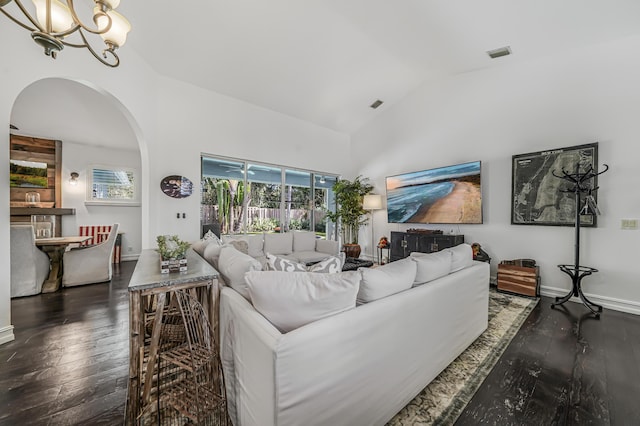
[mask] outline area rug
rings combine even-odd
[[[388,423],[387,426],[444,425],[450,425],[455,422],[505,350],[531,311],[538,304],[538,300],[500,293],[491,288],[489,302],[488,329],[435,379]]]

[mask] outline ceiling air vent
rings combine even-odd
[[[383,104],[383,101],[382,101],[378,99],[369,106],[373,109],[376,109]]]
[[[511,50],[509,46],[505,46],[505,47],[498,48],[493,50],[487,51],[487,54],[493,59],[509,55],[511,54]]]

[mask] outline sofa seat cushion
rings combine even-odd
[[[284,233],[264,233],[264,252],[273,254],[278,255],[287,255],[293,253],[293,238],[292,233],[288,232]]]
[[[313,251],[302,251],[300,252],[293,252],[290,256],[296,259],[299,263],[308,264],[318,262],[323,260],[331,256],[330,254]]]
[[[357,298],[359,304],[366,303],[406,290],[412,287],[416,276],[417,266],[416,262],[409,258],[397,261],[375,268],[362,268],[358,269],[362,276],[362,280]]]
[[[219,271],[228,286],[230,286],[248,300],[250,300],[250,296],[247,284],[245,280],[245,273],[252,271],[260,271],[263,267],[257,260],[250,256],[239,251],[230,245],[226,245],[221,248],[218,261]]]
[[[426,283],[449,274],[451,270],[452,257],[450,251],[445,250],[433,253],[412,252],[409,258],[417,263],[417,271],[414,283],[414,285],[418,285]]]
[[[252,302],[256,310],[284,334],[304,325],[355,307],[361,276],[357,271],[334,274],[324,274],[301,272],[260,271],[249,271],[245,276]]]

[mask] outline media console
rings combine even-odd
[[[393,261],[405,258],[412,252],[432,253],[464,243],[464,235],[447,235],[435,233],[391,232],[390,255],[390,260]]]

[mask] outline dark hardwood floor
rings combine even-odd
[[[640,425],[640,316],[605,309],[599,321],[587,314],[588,310],[581,304],[568,302],[551,310],[552,298],[543,297],[522,327],[458,420],[457,425]]]
[[[128,283],[136,262],[123,262],[115,272],[113,282],[65,289],[57,292],[12,300],[12,319],[16,340],[0,347],[0,425],[122,425],[128,373]],[[462,425],[640,425],[640,317],[605,309],[600,321],[583,316],[587,309],[576,303],[565,303],[566,308],[550,309],[551,298],[542,298],[504,354],[456,423]]]
[[[129,356],[128,335],[128,283],[136,262],[123,262],[115,267],[112,282],[62,289],[58,292],[14,299],[11,303],[15,340],[0,347],[0,425],[118,425],[123,423],[124,407],[126,398]]]

